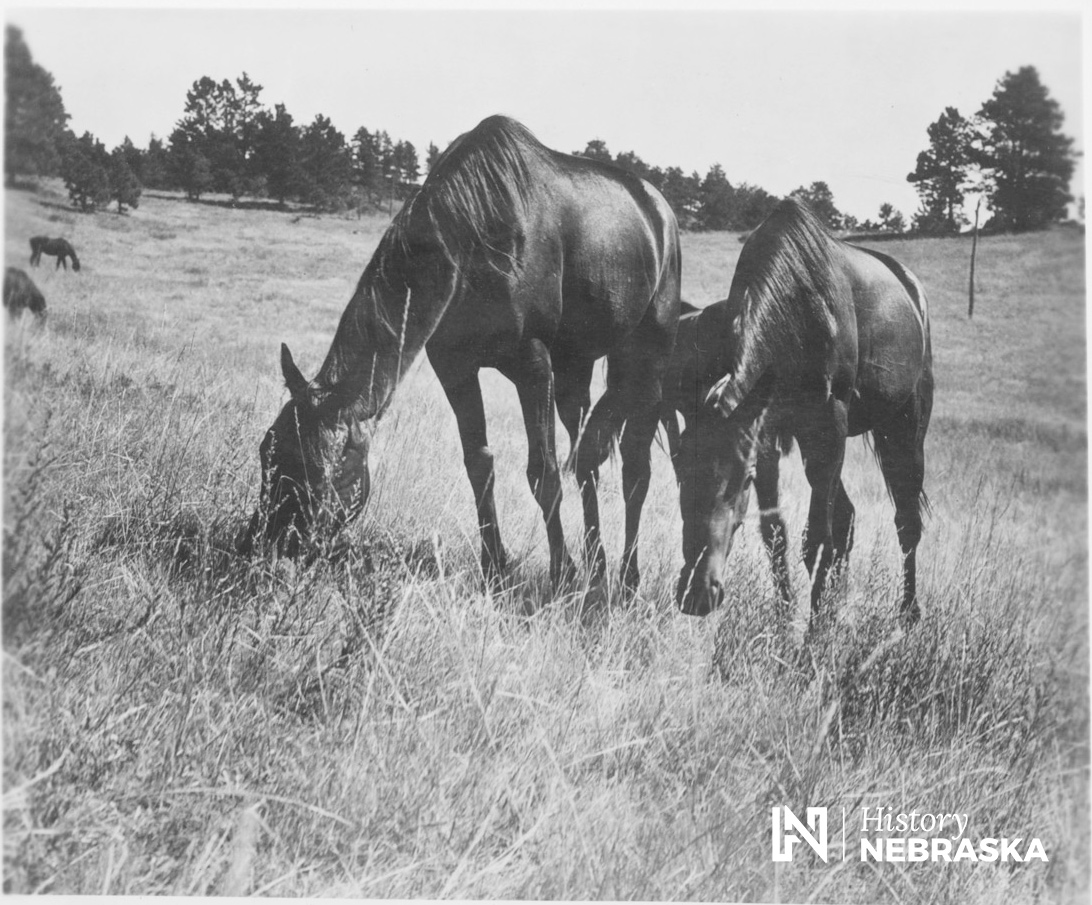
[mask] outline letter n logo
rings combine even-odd
[[[801,823],[788,807],[772,807],[772,860],[777,861],[793,861],[792,844],[805,841],[823,861],[827,863],[827,809],[823,807],[810,807],[806,809],[807,826]]]

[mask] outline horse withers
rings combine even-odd
[[[3,306],[13,318],[28,310],[42,321],[46,318],[46,301],[42,293],[25,272],[21,269],[7,266],[3,284]]]
[[[920,282],[892,257],[835,240],[803,204],[791,199],[781,203],[751,236],[742,250],[728,298],[693,315],[693,324],[681,330],[672,368],[674,397],[687,422],[673,456],[680,487],[684,561],[677,589],[678,604],[685,614],[706,615],[722,603],[724,570],[734,534],[745,516],[751,482],[755,487],[763,539],[770,557],[779,594],[788,607],[792,598],[786,555],[785,527],[778,503],[779,459],[797,441],[812,492],[804,543],[804,562],[812,578],[811,607],[814,617],[830,570],[847,560],[853,544],[854,509],[841,479],[846,437],[869,433],[894,505],[896,530],[903,555],[902,615],[910,624],[921,616],[916,593],[916,550],[922,532],[924,445],[933,399],[932,353],[926,296]]]
[[[38,267],[43,254],[56,257],[56,270],[62,266],[67,271],[67,259],[71,258],[73,271],[78,272],[81,268],[79,260],[73,247],[69,241],[63,238],[51,238],[43,236],[37,236],[30,239],[31,254],[30,265]]]
[[[452,142],[383,236],[343,315],[323,365],[312,381],[304,379],[284,346],[281,367],[291,397],[261,444],[263,500],[239,546],[247,552],[261,536],[290,551],[314,531],[321,510],[345,511],[343,489],[358,483],[366,457],[359,425],[385,411],[404,373],[424,348],[453,409],[478,516],[482,569],[491,582],[500,579],[508,565],[495,509],[493,456],[488,444],[479,370],[494,367],[516,384],[529,445],[527,479],[545,520],[552,578],[556,584],[575,569],[565,543],[560,515],[561,483],[555,443],[555,408],[572,440],[571,460],[582,493],[585,555],[596,576],[605,571],[596,487],[598,471],[616,440],[620,448],[626,516],[622,577],[629,589],[638,584],[637,535],[650,475],[649,451],[657,426],[663,378],[674,340],[679,312],[680,251],[675,217],[663,197],[647,183],[612,165],[549,150],[516,121],[495,115]],[[607,388],[593,409],[589,401],[594,361],[608,359]]]

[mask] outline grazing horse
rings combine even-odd
[[[3,286],[3,305],[12,316],[16,316],[25,310],[29,310],[40,319],[44,319],[46,315],[46,302],[44,296],[26,273],[21,269],[7,266]]]
[[[67,272],[67,259],[71,258],[74,271],[78,272],[80,268],[80,262],[72,245],[65,238],[50,238],[43,236],[37,236],[30,239],[31,255],[30,264],[35,267],[39,265],[42,254],[57,257],[56,268],[63,266]]]
[[[672,349],[679,315],[680,251],[675,217],[663,197],[649,184],[611,165],[549,150],[518,122],[494,115],[454,141],[383,236],[344,313],[323,365],[313,380],[306,380],[282,345],[282,371],[291,396],[261,443],[263,500],[239,546],[245,553],[262,533],[289,554],[322,521],[342,522],[361,507],[359,484],[366,471],[367,444],[360,423],[383,413],[404,373],[423,347],[454,411],[479,521],[482,571],[494,583],[508,567],[494,504],[494,463],[488,442],[478,370],[495,367],[517,387],[529,445],[527,477],[545,522],[550,552],[550,574],[555,584],[573,571],[560,522],[561,483],[555,445],[555,407],[572,441],[571,461],[581,490],[585,523],[584,554],[597,577],[605,571],[596,487],[599,469],[616,440],[620,448],[626,517],[622,580],[628,589],[638,585],[637,536],[650,476],[649,451],[658,423],[662,378]],[[592,410],[589,400],[594,361],[605,355],[608,363],[607,389]]]
[[[853,542],[854,508],[840,479],[846,438],[869,432],[895,509],[895,523],[903,558],[902,616],[910,624],[920,617],[916,593],[916,550],[922,531],[924,443],[934,396],[928,304],[921,284],[907,269],[889,256],[834,240],[806,207],[791,198],[777,207],[743,247],[728,299],[685,317],[664,393],[688,421],[673,456],[680,488],[685,563],[676,592],[681,610],[688,615],[707,615],[723,598],[722,573],[734,533],[744,517],[752,480],[760,509],[761,528],[780,595],[787,605],[792,598],[786,561],[785,526],[778,509],[779,458],[798,442],[812,493],[804,544],[804,561],[812,578],[811,609],[815,616],[829,571],[848,558]]]

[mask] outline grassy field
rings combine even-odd
[[[502,596],[485,594],[477,570],[477,530],[453,417],[425,361],[410,372],[372,445],[373,495],[345,559],[309,565],[237,559],[229,542],[255,502],[259,439],[287,395],[280,385],[278,343],[288,340],[305,375],[317,370],[343,307],[387,222],[191,204],[170,196],[146,197],[132,215],[77,216],[51,187],[6,194],[5,261],[26,268],[31,234],[66,235],[85,264],[81,272],[32,271],[49,304],[48,323],[8,322],[5,336],[3,690],[4,892],[871,902],[1087,901],[1089,891],[1087,481],[1084,236],[1073,229],[980,241],[975,320],[965,318],[969,242],[961,239],[885,242],[930,290],[938,390],[925,479],[933,510],[918,557],[923,621],[909,636],[896,630],[899,566],[892,509],[870,451],[851,440],[845,481],[859,513],[852,571],[834,596],[838,627],[790,665],[768,633],[775,598],[754,520],[738,536],[725,608],[702,622],[677,614],[671,592],[682,560],[677,495],[666,454],[656,447],[641,546],[643,586],[635,601],[578,593],[550,598],[543,524],[524,478],[526,443],[514,388],[493,372],[484,377],[501,524],[519,582]],[[1050,863],[873,863],[799,855],[791,864],[770,859],[770,806],[969,813],[969,837],[1041,838]],[[734,234],[684,236],[684,297],[699,304],[725,296],[741,245]],[[619,467],[606,467],[601,496],[612,575],[623,534]],[[782,469],[787,520],[798,538],[806,511],[806,485],[796,456]],[[570,544],[580,533],[579,493],[567,476],[563,511]],[[804,607],[806,578],[794,543],[795,589]]]

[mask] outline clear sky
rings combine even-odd
[[[928,143],[926,128],[950,105],[967,116],[976,112],[1005,73],[1032,64],[1066,116],[1065,129],[1083,150],[1082,25],[1078,5],[1035,11],[1007,8],[934,11],[801,8],[770,11],[711,6],[679,12],[652,8],[549,9],[339,8],[318,12],[292,8],[47,8],[6,7],[6,21],[21,28],[35,60],[56,76],[75,132],[90,131],[112,148],[127,135],[142,148],[152,133],[165,138],[182,115],[187,89],[201,76],[233,79],[245,71],[264,88],[260,99],[267,107],[282,102],[301,126],[323,113],[348,137],[361,126],[413,142],[423,162],[430,141],[441,147],[492,112],[519,118],[547,144],[564,151],[582,150],[590,138],[602,138],[612,152],[632,150],[650,164],[704,173],[718,162],[732,183],[749,182],[780,196],[819,179],[828,183],[840,210],[874,220],[881,202],[891,202],[909,218],[917,206],[917,195],[905,178]],[[1071,191],[1083,195],[1083,166]]]

